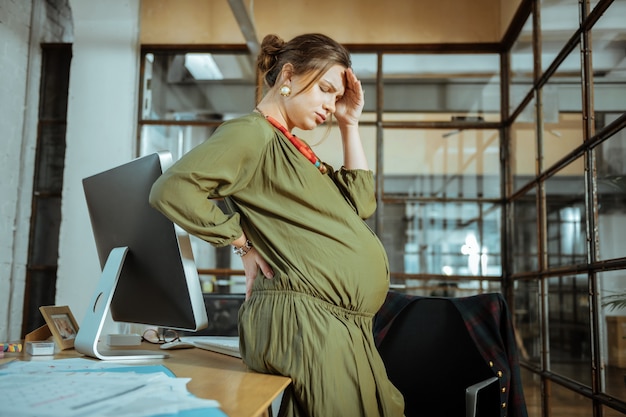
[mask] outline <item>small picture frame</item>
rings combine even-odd
[[[41,306],[39,309],[43,316],[55,341],[61,350],[69,349],[74,347],[74,341],[79,329],[76,321],[69,307],[67,306]]]

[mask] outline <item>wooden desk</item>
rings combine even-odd
[[[199,349],[186,349],[182,350],[169,351],[171,357],[158,362],[166,366],[179,377],[188,377],[192,378],[188,385],[189,391],[198,397],[218,400],[222,410],[230,417],[254,417],[263,415],[271,404],[291,382],[289,378],[285,377],[258,373],[248,370],[241,359]]]
[[[187,386],[188,390],[197,397],[217,400],[220,404],[222,410],[230,417],[256,417],[265,415],[273,400],[277,398],[290,383],[290,379],[286,377],[258,373],[248,370],[241,359],[199,349],[194,348],[167,351],[170,357],[166,359],[150,361],[131,361],[126,363],[135,364],[161,364],[167,367],[178,377],[187,377],[192,379]],[[13,359],[30,360],[31,356],[25,353],[15,354],[7,353],[0,363]],[[76,357],[82,356],[73,349],[60,352],[53,357],[56,359]],[[140,349],[152,349],[144,343]]]

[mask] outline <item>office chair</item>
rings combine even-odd
[[[483,350],[467,329],[476,324],[471,320],[488,321],[493,312],[501,308],[501,296],[490,294],[457,299],[434,297],[413,297],[400,311],[385,329],[384,337],[376,342],[390,379],[405,397],[405,416],[435,417],[488,417],[506,415],[526,415],[525,405],[520,406],[515,413],[509,414],[507,408],[508,394],[506,380],[510,381],[510,371],[493,368],[495,363],[485,357],[485,351],[493,351],[494,345]],[[491,333],[485,340],[504,340],[499,335],[501,322],[493,326],[486,326]],[[459,308],[461,304],[461,310],[472,315],[470,320],[465,320]],[[497,345],[496,351],[502,353],[503,349]],[[462,300],[456,305],[455,300]]]

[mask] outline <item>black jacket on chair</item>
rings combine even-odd
[[[390,291],[384,304],[376,316],[374,322],[374,337],[391,380],[405,396],[407,417],[418,416],[457,417],[464,416],[464,399],[453,393],[481,380],[495,376],[499,382],[486,390],[479,398],[478,416],[528,417],[522,388],[518,354],[511,317],[507,304],[501,294],[493,293],[454,298],[412,296]]]

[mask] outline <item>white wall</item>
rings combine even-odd
[[[32,132],[25,123],[25,116],[29,58],[29,42],[32,10],[30,2],[5,2],[0,5],[0,115],[0,178],[0,267],[0,341],[20,339],[26,258],[28,239],[28,215],[24,224],[23,211],[29,212],[30,200],[22,201],[23,189],[32,190],[32,172],[35,136],[26,132]]]
[[[62,222],[60,232],[56,305],[69,305],[79,324],[84,316],[100,276],[100,268],[83,193],[81,182],[83,178],[131,160],[135,154],[138,74],[139,70],[139,0],[70,0],[74,22],[74,35],[73,54],[70,77],[62,213]]]
[[[41,66],[41,43],[72,43],[71,12],[67,0],[39,1],[22,1],[0,2],[0,115],[0,143],[1,147],[0,158],[0,227],[0,341],[21,339],[21,331],[31,212],[34,164],[36,151],[39,93]]]

